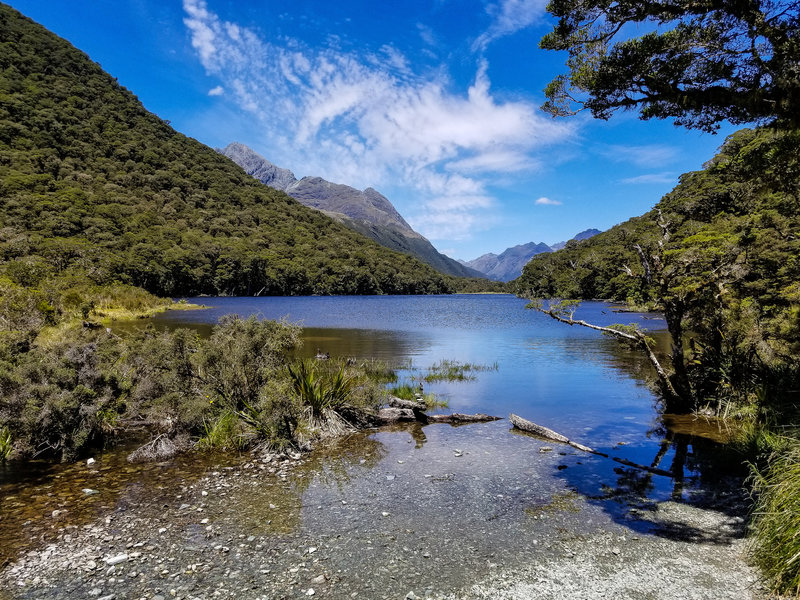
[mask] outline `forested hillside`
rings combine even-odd
[[[30,287],[47,278],[86,277],[99,284],[115,281],[136,285],[159,295],[192,295],[437,293],[451,291],[452,281],[407,255],[391,252],[289,198],[286,194],[266,188],[215,151],[173,130],[168,124],[145,110],[138,100],[84,54],[7,6],[0,5],[0,198],[0,269],[11,282]]]
[[[800,132],[766,129],[742,130],[729,137],[717,155],[702,170],[683,175],[678,186],[645,215],[630,220],[588,240],[570,244],[558,253],[536,256],[515,283],[518,293],[532,297],[611,298],[637,304],[650,303],[665,311],[676,344],[675,375],[685,397],[720,408],[730,399],[751,402],[765,419],[766,412],[791,410],[795,402],[800,352],[800,174]],[[685,335],[690,335],[687,349],[680,344]]]

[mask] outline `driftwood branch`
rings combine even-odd
[[[501,418],[481,413],[475,414],[468,414],[456,413],[444,415],[428,415],[422,412],[409,408],[397,407],[381,408],[376,417],[377,424],[388,424],[400,422],[439,423],[462,424],[471,423],[488,422],[498,420]]]
[[[655,474],[670,477],[674,477],[675,473],[646,465],[642,465],[623,458],[613,457],[573,441],[559,433],[514,414],[510,414],[509,419],[516,428],[549,440],[566,444],[582,451],[614,460],[614,461],[624,465],[642,470]]]

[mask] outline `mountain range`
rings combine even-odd
[[[482,273],[442,254],[423,236],[414,230],[404,219],[388,199],[373,188],[368,188],[362,191],[349,186],[330,182],[320,177],[308,176],[298,180],[290,170],[276,166],[244,144],[235,142],[217,151],[232,160],[249,174],[267,186],[286,193],[304,205],[319,210],[340,223],[390,249],[413,256],[444,274],[463,277],[486,277]]]
[[[507,282],[517,278],[521,275],[525,265],[536,255],[555,251],[566,247],[568,240],[551,245],[543,243],[532,242],[508,248],[500,254],[488,253],[469,261],[459,261],[464,265],[478,271],[490,279]],[[570,241],[582,241],[602,232],[596,229],[588,229],[575,235]]]

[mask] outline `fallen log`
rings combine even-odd
[[[668,477],[675,477],[674,473],[654,467],[636,463],[627,459],[616,457],[609,457],[609,455],[573,441],[559,433],[513,414],[508,417],[514,427],[521,430],[549,440],[566,444],[582,451],[607,458],[611,458],[616,462],[631,467],[646,471],[651,473]]]
[[[574,442],[566,437],[552,430],[525,419],[514,414],[510,414],[509,419],[514,426],[519,429],[537,435],[546,439],[563,443],[583,451],[601,456],[608,457],[608,455],[595,450],[587,446]]]
[[[427,415],[427,419],[429,423],[464,423],[487,422],[496,421],[502,418],[481,413],[471,414],[454,413],[447,415]]]

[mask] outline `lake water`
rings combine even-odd
[[[448,407],[440,412],[487,413],[506,418],[512,412],[548,427],[597,450],[648,465],[663,447],[664,431],[656,405],[657,400],[646,382],[652,375],[650,366],[640,353],[585,327],[564,325],[536,311],[525,309],[526,301],[511,295],[477,295],[328,297],[200,298],[188,300],[210,307],[203,310],[165,312],[151,321],[157,327],[193,326],[206,331],[224,315],[235,314],[270,319],[283,319],[303,325],[303,356],[312,356],[320,351],[336,356],[380,359],[406,368],[397,369],[401,380],[413,377],[443,359],[498,368],[477,373],[474,381],[431,383],[424,388],[447,401]],[[669,345],[664,322],[660,315],[614,312],[614,306],[601,302],[584,302],[574,317],[600,325],[637,323],[657,338],[663,350]],[[616,465],[606,460],[605,468],[593,466],[585,479],[607,484],[597,471],[613,475]],[[507,420],[491,426],[501,446],[509,436]],[[651,487],[651,495],[675,493],[670,480],[661,481]],[[674,447],[661,457],[661,466],[672,464]]]
[[[497,367],[477,374],[475,381],[430,383],[424,389],[448,400],[447,412],[483,412],[503,417],[500,421],[456,427],[443,424],[400,426],[360,432],[333,446],[317,449],[306,463],[283,478],[242,476],[232,488],[208,474],[247,462],[251,457],[183,457],[155,465],[128,465],[119,451],[97,456],[97,465],[28,465],[26,472],[0,468],[2,561],[66,531],[82,531],[98,519],[134,517],[167,523],[171,552],[189,563],[196,553],[212,552],[215,542],[200,534],[206,529],[188,517],[184,508],[194,501],[225,539],[254,541],[271,549],[270,562],[236,567],[262,573],[286,573],[285,590],[297,590],[292,580],[299,547],[324,548],[327,568],[338,577],[337,597],[400,597],[411,587],[451,590],[488,573],[497,564],[512,565],[550,555],[564,540],[611,530],[647,535],[653,524],[641,515],[665,499],[691,500],[704,494],[717,472],[703,460],[711,442],[688,434],[697,429],[697,422],[679,422],[679,431],[667,431],[656,408],[656,399],[647,384],[651,366],[638,354],[590,329],[562,324],[525,307],[525,301],[510,295],[457,295],[453,296],[373,297],[205,298],[189,300],[209,306],[205,310],[168,312],[147,321],[157,327],[191,326],[206,332],[226,313],[302,323],[305,355],[312,356],[319,350],[337,356],[381,359],[400,366],[400,379],[415,376],[442,359]],[[607,303],[586,302],[575,316],[597,324],[637,323],[650,330],[663,349],[668,342],[659,316],[615,312]],[[511,430],[507,416],[513,412],[611,456],[605,459]],[[671,478],[620,465],[613,457],[675,470],[679,477]],[[220,582],[231,564],[218,564]],[[140,326],[139,322],[118,326],[118,331]],[[99,491],[87,497],[84,487]]]

